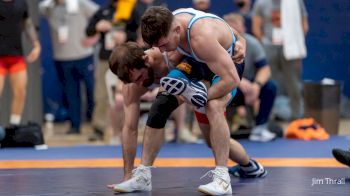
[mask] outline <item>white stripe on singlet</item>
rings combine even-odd
[[[186,52],[185,50],[180,47],[182,46],[178,46],[177,49],[183,55],[191,57],[200,62],[206,63],[205,62],[198,58],[194,52],[190,41],[190,32],[193,24],[200,19],[205,18],[212,18],[217,19],[222,21],[228,26],[231,31],[231,32],[233,39],[231,46],[227,49],[227,51],[232,57],[234,45],[236,41],[236,38],[230,26],[221,18],[220,17],[213,14],[207,13],[191,8],[183,8],[181,9],[175,10],[173,13],[174,16],[180,14],[186,13],[192,15],[194,15],[193,16],[190,21],[187,28],[187,38],[189,46],[191,50],[191,53]]]

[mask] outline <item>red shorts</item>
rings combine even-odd
[[[196,118],[198,123],[207,124],[209,124],[209,122],[208,118],[206,114],[200,112],[194,111],[195,113]],[[226,117],[226,112],[224,114]]]
[[[5,75],[8,73],[10,74],[26,70],[26,64],[25,60],[23,56],[0,56],[0,75]]]

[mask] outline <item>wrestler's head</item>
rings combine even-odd
[[[117,75],[119,79],[126,83],[135,83],[147,87],[154,83],[154,71],[152,67],[147,63],[146,55],[143,49],[135,43],[131,42],[127,42],[116,47],[110,56],[109,61],[109,65],[112,72]]]
[[[167,51],[171,51],[175,50],[179,44],[180,40],[180,25],[176,21],[171,11],[165,7],[159,6],[155,6],[150,8],[146,11],[142,17],[141,22],[141,29],[142,37],[145,42],[151,46],[154,46],[159,48],[161,52]]]

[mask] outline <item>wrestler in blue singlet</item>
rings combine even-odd
[[[189,22],[187,29],[187,37],[190,50],[191,49],[190,53],[186,51],[180,46],[177,47],[177,50],[182,54],[188,57],[184,60],[188,62],[188,66],[191,68],[191,72],[185,72],[179,67],[168,74],[168,77],[180,78],[184,78],[185,75],[187,79],[194,81],[203,80],[211,81],[211,86],[218,82],[221,78],[213,73],[205,63],[205,62],[198,58],[192,48],[191,43],[191,38],[190,34],[193,24],[197,21],[204,18],[211,18],[220,20],[224,22],[230,30],[232,35],[232,43],[227,51],[232,57],[234,47],[236,42],[236,38],[230,26],[221,18],[213,14],[207,13],[190,8],[185,9],[179,9],[174,11],[172,15],[187,14],[194,15]],[[243,72],[244,68],[244,64],[236,65],[237,71],[241,79]],[[235,95],[237,90],[236,88],[231,91],[232,99]]]

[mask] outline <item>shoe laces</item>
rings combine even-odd
[[[132,170],[132,175],[135,176],[142,175],[140,176],[145,176],[147,175],[147,171],[151,169],[149,168],[154,168],[154,166],[142,166],[138,167]]]
[[[216,180],[214,179],[219,179],[226,182],[225,178],[224,177],[224,172],[217,169],[213,169],[215,170],[211,170],[205,173],[200,179],[204,178],[204,177],[208,176],[208,177],[213,179],[214,182]]]

